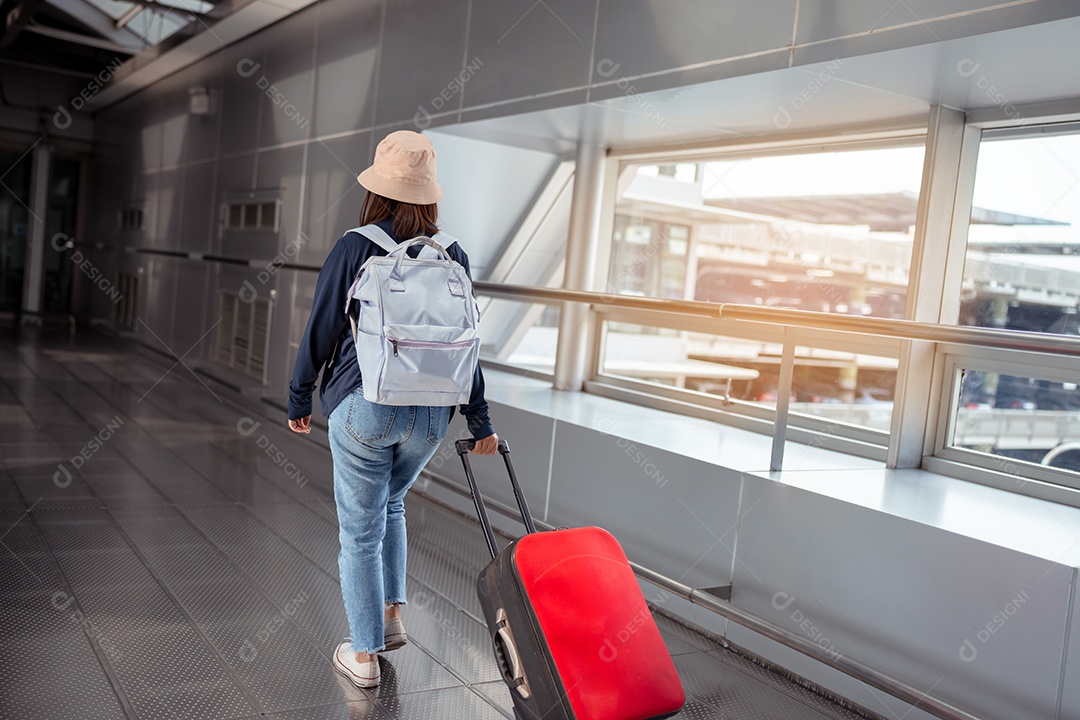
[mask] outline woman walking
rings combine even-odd
[[[364,400],[361,373],[348,320],[344,313],[348,288],[368,256],[386,254],[379,245],[358,233],[349,232],[339,239],[319,272],[311,313],[300,345],[290,388],[288,423],[294,432],[310,433],[311,399],[320,370],[325,366],[320,391],[321,408],[327,416],[341,548],[338,559],[343,600],[352,637],[336,648],[333,665],[359,688],[378,685],[380,673],[376,653],[399,648],[408,642],[400,610],[406,603],[406,533],[403,498],[444,437],[452,411],[451,407],[381,405]],[[376,224],[396,242],[437,233],[437,203],[443,194],[436,178],[434,149],[427,138],[410,130],[389,134],[377,147],[374,163],[357,177],[367,192],[360,214],[360,225]],[[475,368],[470,401],[460,408],[477,443],[473,453],[494,454],[498,441],[489,419],[480,364]],[[469,259],[456,242],[445,249],[469,273]],[[415,258],[422,246],[417,244],[406,251]]]

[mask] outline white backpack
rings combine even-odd
[[[479,354],[478,313],[470,281],[463,266],[452,260],[444,248],[456,241],[441,231],[432,238],[423,236],[398,244],[375,224],[353,229],[388,251],[386,256],[371,256],[362,266],[347,295],[345,310],[350,319],[363,381],[363,395],[370,402],[391,405],[448,406],[466,404],[471,395],[473,377]],[[416,244],[425,244],[416,260],[407,255],[406,249]],[[355,298],[359,314],[355,319],[349,306]]]

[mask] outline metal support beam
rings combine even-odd
[[[606,161],[606,148],[583,140],[577,150],[572,201],[567,242],[564,290],[590,290],[596,274],[597,247],[602,240],[599,236],[601,222]],[[581,391],[586,377],[590,342],[589,307],[576,303],[565,303],[560,312],[558,342],[554,373],[556,390]]]
[[[108,40],[40,25],[31,25],[26,28],[26,32],[31,32],[42,36],[49,37],[67,42],[106,50],[117,53],[128,55],[134,55],[143,49],[143,45],[125,45]]]
[[[101,37],[123,46],[146,47],[146,44],[139,35],[126,28],[118,30],[114,19],[95,6],[83,0],[45,0],[51,9],[62,13]]]
[[[0,36],[0,49],[10,46],[22,31],[27,28],[33,16],[46,0],[22,0],[3,17],[3,30]]]
[[[31,153],[31,191],[29,209],[30,214],[26,248],[23,284],[22,315],[24,323],[40,324],[41,320],[45,245],[45,229],[44,222],[47,215],[47,209],[51,148],[44,143],[39,142]]]
[[[917,216],[909,284],[906,319],[926,323],[955,323],[959,313],[959,288],[966,250],[967,221],[970,211],[980,131],[967,127],[964,113],[934,105],[930,112],[922,181]],[[902,344],[887,464],[891,468],[915,468],[921,465],[927,434],[940,399],[934,381],[934,348],[931,342],[909,341]]]

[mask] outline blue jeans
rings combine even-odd
[[[334,486],[339,524],[340,551],[338,558],[343,600],[350,628],[353,651],[373,653],[384,648],[384,608],[386,604],[406,603],[406,531],[403,498],[446,434],[451,407],[391,406],[372,403],[364,399],[362,389],[358,388],[341,401],[328,418],[329,437],[334,467]]]

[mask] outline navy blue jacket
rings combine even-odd
[[[381,256],[387,254],[380,246],[357,233],[349,232],[339,239],[323,264],[317,281],[312,308],[304,334],[301,340],[290,386],[288,417],[293,420],[309,416],[312,409],[312,396],[320,371],[337,348],[329,368],[323,372],[320,390],[320,405],[326,417],[350,393],[363,384],[351,331],[351,326],[344,311],[348,289],[364,262],[371,256]],[[479,439],[493,434],[487,403],[484,396],[484,379],[479,363],[475,370],[471,396],[468,403],[460,407],[473,437]],[[471,280],[469,258],[456,242],[447,248],[448,255],[464,267]],[[398,243],[403,240],[393,234],[392,219],[377,224]],[[417,256],[422,246],[413,246],[407,252],[412,258]]]

